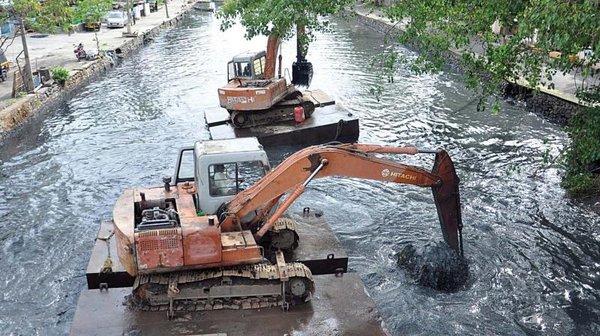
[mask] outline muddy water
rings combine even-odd
[[[370,57],[380,49],[381,37],[368,30],[339,20],[328,33],[319,34],[309,56],[315,67],[313,86],[324,89],[361,119],[361,141],[388,144],[413,144],[428,148],[446,147],[455,160],[462,183],[465,247],[473,276],[467,289],[450,295],[417,286],[395,265],[394,253],[407,243],[422,244],[441,238],[430,193],[422,189],[353,180],[330,179],[315,182],[297,205],[322,209],[350,255],[350,268],[360,274],[393,334],[577,334],[599,334],[600,286],[599,217],[587,209],[568,200],[559,185],[560,169],[544,165],[544,153],[559,154],[568,138],[563,131],[516,106],[506,105],[500,116],[477,111],[469,92],[462,88],[456,75],[416,76],[400,69],[395,83],[388,85],[379,101],[367,91],[377,82],[367,67]],[[263,48],[264,40],[243,41],[239,27],[222,34],[217,21],[209,14],[194,13],[183,26],[163,34],[155,42],[43,120],[33,123],[17,138],[3,145],[1,150],[0,245],[0,335],[57,335],[67,333],[79,292],[85,287],[84,271],[100,218],[110,218],[112,203],[125,186],[160,184],[160,177],[171,172],[177,148],[207,137],[201,114],[217,107],[216,88],[226,80],[225,62],[239,50]],[[433,158],[425,156],[409,160],[414,164],[430,165]],[[283,49],[289,65],[294,46],[287,44]],[[398,49],[411,58],[411,51]]]

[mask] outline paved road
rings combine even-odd
[[[72,70],[85,67],[87,62],[78,62],[73,52],[76,45],[82,42],[86,50],[97,50],[96,36],[98,36],[100,50],[113,50],[123,44],[127,39],[121,36],[125,29],[109,29],[103,26],[97,34],[90,32],[76,32],[69,35],[65,34],[49,35],[45,37],[36,37],[37,33],[27,34],[27,40],[33,70],[44,67],[49,68],[60,66]],[[145,32],[160,24],[167,19],[165,10],[163,5],[157,12],[150,13],[148,8],[148,15],[137,21],[131,30],[140,33]],[[0,106],[4,106],[9,103],[12,92],[13,75],[11,70],[8,81],[0,84]],[[11,46],[7,49],[6,54],[8,60],[14,63],[13,72],[17,70],[15,59],[22,50],[21,38],[17,38]],[[191,5],[187,0],[172,0],[168,2],[170,18],[175,16]],[[23,62],[22,55],[19,62]]]

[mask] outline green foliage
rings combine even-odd
[[[70,5],[68,0],[46,0],[33,7],[33,10],[26,12],[23,17],[27,22],[27,26],[38,32],[53,33],[70,31],[72,22],[74,15],[74,10]],[[32,0],[19,0],[22,1],[29,2]]]
[[[588,108],[578,114],[572,119],[568,129],[572,139],[572,143],[565,155],[567,166],[567,170],[566,175],[563,181],[563,186],[569,190],[572,195],[579,196],[590,194],[600,193],[600,175],[590,173],[590,169],[597,165],[600,166],[600,107],[594,108]]]
[[[69,76],[69,70],[63,67],[55,67],[51,69],[51,71],[52,79],[57,82],[61,84],[65,83]]]
[[[398,36],[399,43],[416,45],[420,50],[419,56],[409,64],[416,73],[436,72],[442,69],[450,53],[456,53],[463,71],[466,85],[479,94],[481,108],[488,104],[490,95],[495,94],[506,80],[525,79],[532,88],[541,85],[554,89],[553,78],[558,73],[578,73],[586,81],[593,73],[592,66],[600,62],[600,1],[596,0],[491,0],[487,1],[473,0],[451,1],[428,0],[414,1],[397,0],[385,10],[387,15],[402,28]],[[562,184],[575,196],[600,192],[600,177],[589,172],[590,168],[600,163],[600,107],[586,109],[574,117],[568,129],[573,140],[564,158],[567,164],[567,171]],[[577,94],[579,98],[590,106],[600,103],[600,86],[583,86],[580,81]],[[492,99],[492,111],[497,114],[500,108],[497,99]]]
[[[71,6],[71,0],[47,0],[43,1],[35,0],[13,0],[12,6],[4,7],[3,15],[0,18],[0,23],[11,18],[23,19],[27,27],[38,32],[50,33],[67,32],[71,31],[71,23],[79,20],[87,22],[99,22],[102,18],[112,7],[112,0],[82,0],[77,2],[76,6]]]
[[[89,22],[93,23],[100,22],[107,12],[111,10],[112,6],[112,0],[80,0],[77,5],[75,13],[75,17],[80,20],[84,22]]]
[[[600,61],[600,2],[593,0],[570,1],[566,0],[491,0],[487,1],[473,0],[451,1],[424,0],[420,1],[396,1],[385,11],[389,17],[403,26],[403,31],[399,36],[400,43],[415,43],[422,52],[412,65],[417,72],[435,72],[442,68],[449,52],[458,53],[465,72],[467,85],[484,96],[495,92],[505,79],[525,78],[533,88],[538,85],[552,86],[552,78],[557,71],[566,72],[577,70],[585,76],[590,74],[592,65]],[[498,35],[492,32],[492,26],[497,21],[503,27]],[[588,59],[580,59],[573,56],[588,49]],[[560,57],[548,58],[550,51],[560,51]]]
[[[27,16],[27,13],[37,12],[41,9],[41,5],[40,1],[36,0],[13,0],[13,8],[12,8],[18,15],[23,16]]]
[[[291,37],[293,33],[293,28],[298,24],[307,28],[308,32],[316,30],[326,29],[328,22],[325,18],[329,15],[334,14],[354,3],[354,0],[236,0],[226,0],[218,14],[223,20],[221,28],[225,30],[232,26],[239,19],[246,29],[246,38],[250,39],[259,35],[275,35],[283,39]]]

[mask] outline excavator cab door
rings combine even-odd
[[[174,185],[183,182],[189,182],[194,181],[195,175],[194,177],[195,158],[194,151],[194,147],[185,147],[180,149],[178,157],[176,164],[176,169],[173,176]]]

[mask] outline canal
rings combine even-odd
[[[351,257],[351,270],[359,273],[393,334],[506,334],[519,335],[598,334],[600,330],[600,218],[589,209],[568,199],[559,185],[562,169],[547,164],[544,156],[561,154],[568,139],[564,131],[515,105],[505,104],[499,115],[477,110],[471,93],[463,88],[456,73],[417,76],[400,68],[393,84],[388,84],[379,99],[368,92],[379,81],[368,68],[372,56],[381,51],[382,37],[351,22],[335,20],[329,32],[318,34],[307,58],[316,66],[313,87],[323,89],[361,120],[361,142],[399,145],[410,144],[428,148],[446,147],[454,159],[462,182],[465,252],[471,266],[472,277],[466,289],[450,295],[420,287],[395,266],[394,254],[409,242],[419,246],[442,239],[429,190],[354,180],[328,179],[313,182],[294,210],[304,206],[321,209]],[[192,13],[179,28],[162,33],[156,41],[66,103],[64,107],[31,124],[15,138],[6,142],[0,150],[0,335],[62,335],[68,331],[79,293],[85,286],[85,268],[100,219],[110,218],[112,205],[121,191],[128,186],[159,185],[161,176],[171,174],[177,149],[209,136],[203,125],[203,114],[218,109],[217,88],[226,80],[226,62],[238,51],[264,49],[265,39],[243,40],[240,26],[223,33],[212,14]],[[290,42],[283,46],[286,64],[291,64],[294,48]],[[410,158],[409,163],[431,166],[432,157]],[[397,49],[408,57],[415,57],[411,50]]]

